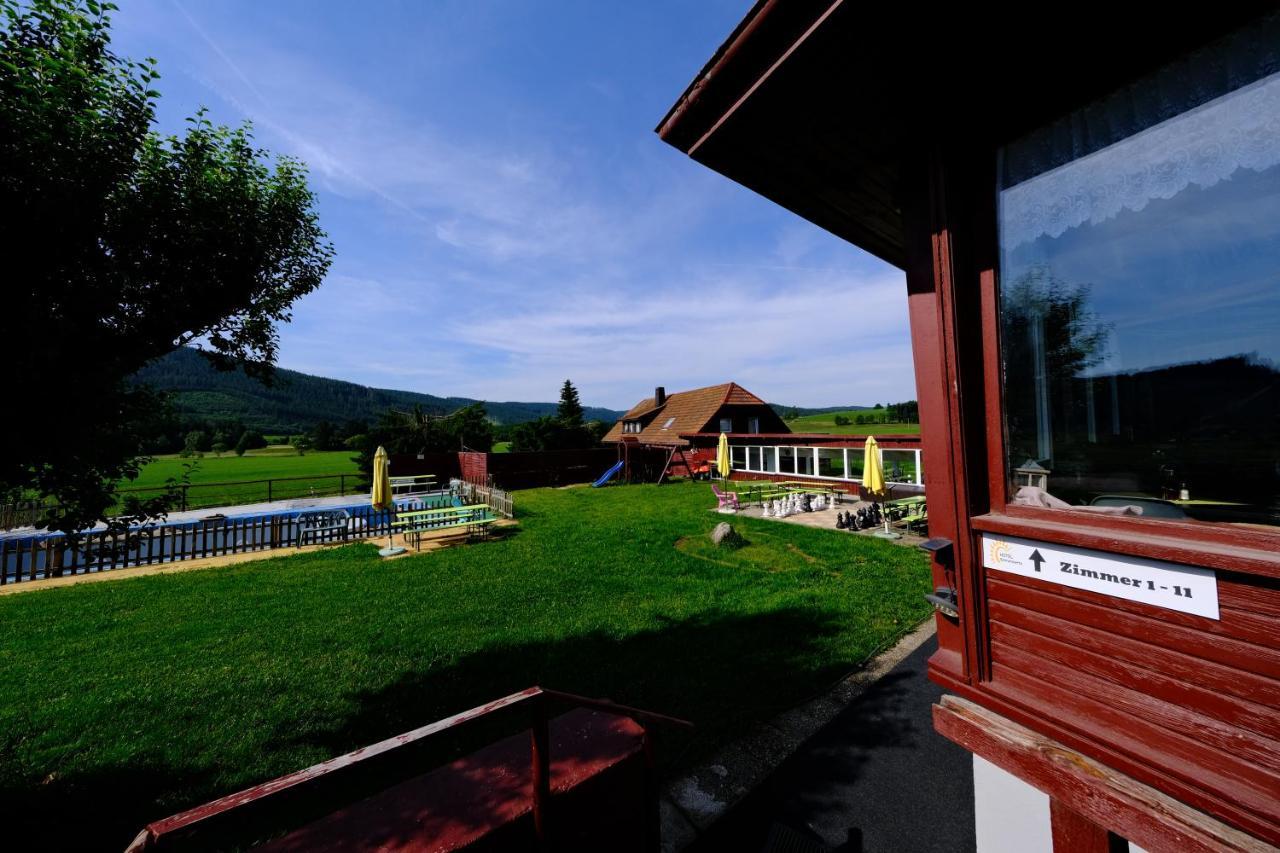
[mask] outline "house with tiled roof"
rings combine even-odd
[[[738,384],[730,382],[719,385],[668,394],[663,387],[655,388],[655,395],[637,403],[617,421],[604,438],[604,442],[634,441],[643,445],[687,447],[692,444],[691,438],[697,434],[789,432],[787,425],[767,403]]]
[[[629,460],[637,449],[665,454],[664,476],[686,476],[700,470],[707,470],[709,458],[713,460],[719,433],[753,434],[789,432],[787,425],[765,401],[736,383],[728,383],[668,394],[662,386],[657,387],[653,396],[640,401],[621,417],[603,438],[603,442],[615,444],[623,461]]]
[[[811,434],[793,433],[787,423],[763,400],[734,382],[668,394],[659,386],[652,397],[639,401],[614,424],[602,441],[617,447],[619,460],[627,464],[626,480],[709,473],[715,461],[719,436],[726,433],[730,443],[731,479],[814,480],[836,489],[854,491],[861,481],[865,435]],[[887,479],[894,484],[895,495],[923,492],[919,436],[878,436]]]

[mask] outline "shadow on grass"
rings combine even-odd
[[[822,645],[842,631],[843,614],[819,609],[787,608],[753,615],[715,614],[687,620],[665,620],[661,628],[620,637],[599,631],[558,640],[488,648],[431,671],[407,673],[381,689],[353,696],[354,712],[323,727],[308,728],[302,720],[282,719],[264,741],[264,753],[310,751],[327,759],[535,684],[616,701],[692,720],[697,727],[694,732],[656,731],[660,770],[684,765],[828,684],[845,669]],[[140,757],[91,773],[51,779],[36,785],[19,783],[8,773],[0,785],[0,816],[9,837],[41,838],[43,849],[121,849],[148,822],[230,792],[217,781],[236,774],[236,767],[177,768]],[[416,772],[519,729],[509,724],[476,729],[469,738],[422,758]]]

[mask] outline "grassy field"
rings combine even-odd
[[[162,486],[169,477],[181,476],[184,464],[195,463],[196,467],[191,478],[191,483],[205,483],[342,473],[355,473],[357,469],[351,451],[309,452],[301,456],[290,446],[273,446],[248,452],[241,458],[230,452],[217,457],[210,453],[198,459],[185,459],[175,455],[158,456],[143,468],[137,480],[121,482],[121,488]]]
[[[495,442],[492,448],[492,452],[497,453],[506,453],[511,451],[512,442],[508,441],[501,441],[499,442]]]
[[[503,538],[383,563],[372,543],[216,569],[76,586],[0,597],[0,815],[11,838],[37,831],[50,849],[120,849],[144,822],[534,684],[612,699],[693,719],[695,733],[659,735],[660,763],[667,773],[827,686],[927,616],[928,566],[916,550],[842,533],[746,518],[734,520],[750,544],[733,552],[713,547],[705,536],[717,520],[707,484],[533,490],[516,494],[520,525]]]
[[[896,423],[856,425],[857,414],[868,415],[868,411],[845,411],[803,416],[787,421],[788,426],[795,432],[828,433],[846,435],[886,435],[919,434],[919,424]],[[842,415],[854,423],[847,425],[836,425],[835,420],[837,415]]]
[[[301,497],[316,494],[338,494],[341,485],[351,489],[355,484],[352,478],[340,483],[338,478],[325,475],[358,473],[352,451],[309,452],[301,456],[290,446],[272,446],[258,450],[248,451],[242,458],[228,452],[219,457],[207,453],[201,458],[185,459],[175,455],[157,457],[145,466],[136,480],[119,483],[121,489],[162,488],[168,478],[180,478],[186,465],[193,465],[190,481],[194,486],[188,491],[189,507],[210,507],[267,500],[266,485],[261,483],[230,486],[204,486],[208,484],[300,477],[310,479],[272,484],[272,498]]]

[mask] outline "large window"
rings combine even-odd
[[[802,448],[795,448],[796,454],[796,474],[801,475],[812,476],[814,473],[814,448],[808,447]]]
[[[886,481],[896,483],[905,483],[912,484],[917,483],[917,451],[909,450],[882,450],[881,455],[882,465]]]
[[[779,473],[788,474],[796,474],[795,453],[795,449],[791,447],[778,447],[779,465]]]
[[[746,466],[746,452],[747,448],[740,446],[735,446],[730,449],[731,470],[744,470]]]
[[[845,452],[843,448],[817,448],[818,466],[817,470],[818,476],[844,479],[846,477],[844,456]]]
[[[1016,141],[1000,151],[998,187],[1002,329],[1008,468],[1016,503],[1134,507],[1144,516],[1280,525],[1280,72],[1280,15],[1272,15],[1260,29],[1202,51]]]

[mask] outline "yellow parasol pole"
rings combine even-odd
[[[883,496],[886,489],[882,462],[877,442],[873,436],[868,436],[864,446],[863,489],[871,494],[874,498]],[[887,515],[884,514],[882,505],[881,512],[884,517],[884,529],[873,535],[883,538],[900,538],[900,535],[890,530]]]
[[[376,510],[383,510],[394,511],[394,505],[389,472],[389,457],[384,447],[379,446],[374,457],[371,496],[371,505]],[[394,529],[389,527],[389,539],[387,548],[380,549],[379,554],[384,557],[394,556],[406,552],[403,547],[394,546]]]
[[[717,450],[717,458],[716,467],[723,480],[727,480],[731,470],[729,442],[726,434],[722,432],[719,438]]]

